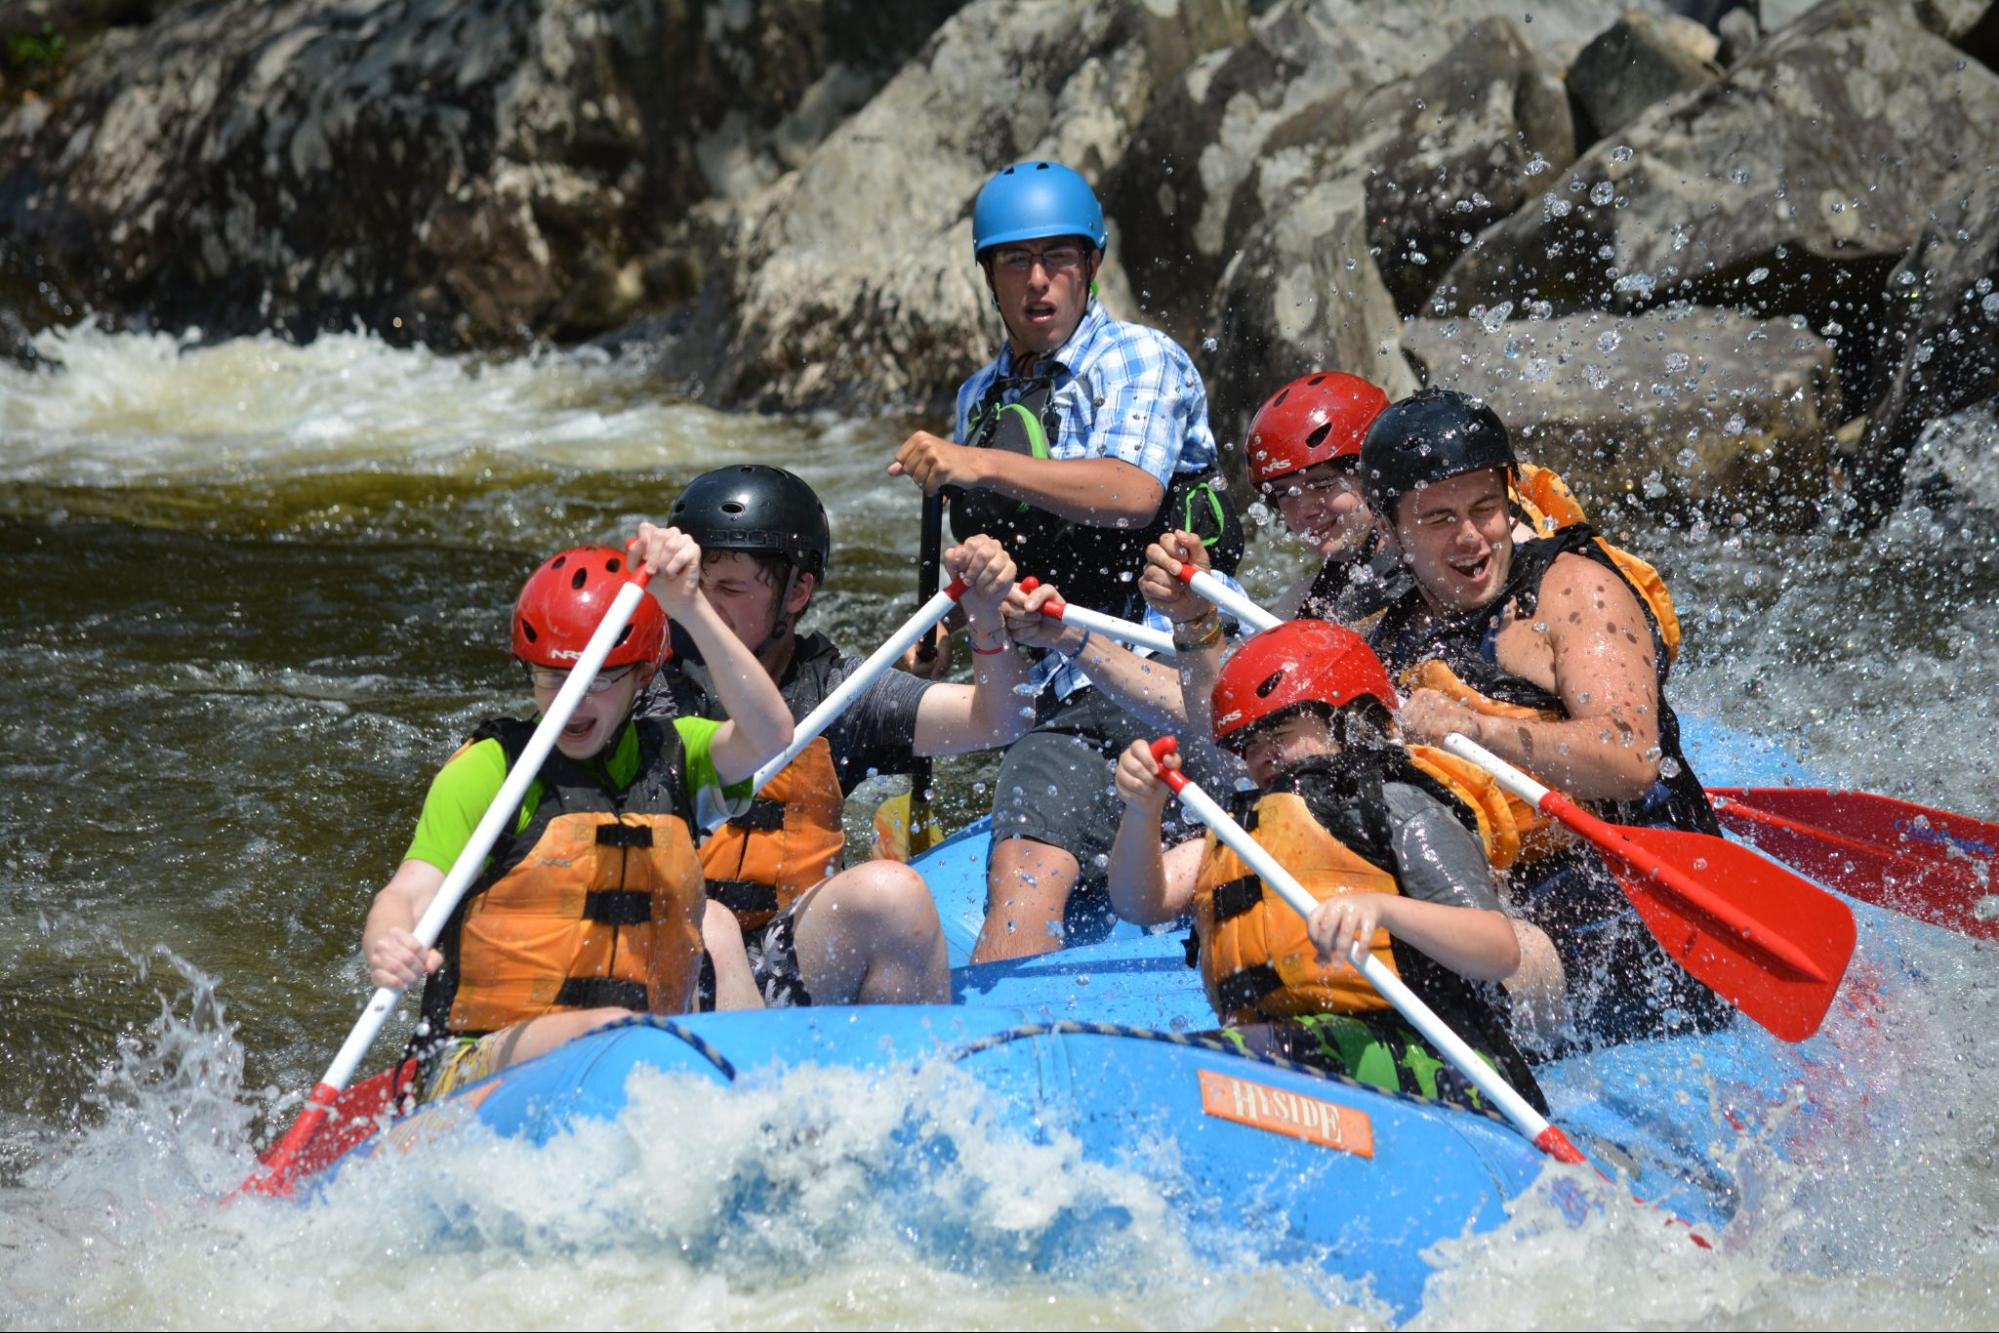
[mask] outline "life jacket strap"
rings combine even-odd
[[[617,890],[594,890],[586,893],[583,911],[584,918],[597,923],[614,926],[629,926],[649,923],[652,919],[652,893],[645,891]]]
[[[1253,910],[1263,900],[1263,884],[1257,876],[1250,874],[1223,883],[1215,889],[1213,903],[1214,919],[1218,924]]]
[[[595,840],[598,845],[632,849],[645,849],[654,846],[653,830],[651,826],[619,823],[600,824],[596,831]]]
[[[1221,977],[1217,983],[1219,1005],[1225,1012],[1236,1012],[1253,1008],[1267,995],[1282,988],[1284,983],[1274,965],[1265,962]]]
[[[644,983],[616,978],[572,978],[565,979],[555,997],[554,1003],[559,1006],[578,1008],[620,1007],[640,1012],[646,1011],[649,1006],[648,990]]]
[[[785,803],[771,798],[759,796],[753,799],[747,809],[726,822],[734,827],[747,832],[778,832],[784,829],[786,807]]]
[[[707,895],[735,913],[764,913],[775,912],[779,905],[776,885],[754,881],[725,879],[708,881]]]

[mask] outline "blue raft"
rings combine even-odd
[[[982,822],[935,849],[920,864],[936,896],[955,969],[951,1007],[828,1008],[638,1020],[602,1030],[411,1114],[349,1155],[424,1142],[472,1120],[500,1135],[542,1145],[586,1121],[616,1119],[640,1070],[679,1075],[735,1089],[770,1087],[791,1071],[813,1066],[905,1077],[914,1066],[944,1060],[975,1083],[992,1126],[1038,1144],[1067,1135],[1084,1159],[1149,1177],[1179,1211],[1189,1235],[1255,1261],[1316,1266],[1367,1293],[1397,1320],[1419,1308],[1436,1242],[1495,1228],[1551,1168],[1547,1159],[1499,1117],[1401,1095],[1233,1050],[1194,1035],[1214,1023],[1196,974],[1186,965],[1181,932],[1149,933],[1119,922],[1078,923],[1063,952],[1015,962],[965,967],[982,913],[987,832]],[[1743,1021],[1720,1033],[1637,1044],[1542,1067],[1554,1119],[1599,1168],[1627,1176],[1631,1193],[1700,1229],[1727,1223],[1737,1190],[1710,1148],[1810,1087],[1814,1068],[1838,1068],[1838,1005],[1823,1035],[1790,1047]],[[1703,774],[1754,786],[1804,777],[1782,754],[1733,733],[1697,727],[1691,749]],[[1907,921],[1855,905],[1875,974]],[[911,1133],[909,1161],[885,1164],[885,1180],[915,1188],[936,1163],[923,1135]],[[949,1259],[963,1237],[919,1236],[916,1241]],[[1028,1262],[1059,1269],[1059,1256],[1043,1253]]]

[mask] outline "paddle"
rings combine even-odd
[[[1210,572],[1183,561],[1178,577],[1193,590],[1220,609],[1232,615],[1243,624],[1258,632],[1274,627],[1282,622],[1279,618],[1234,589]]]
[[[1576,832],[1610,858],[1622,887],[1661,946],[1687,971],[1776,1036],[1799,1042],[1816,1032],[1838,988],[1854,948],[1856,930],[1851,911],[1835,897],[1741,846],[1708,834],[1671,829],[1626,827],[1603,821],[1468,738],[1454,732],[1444,739],[1444,749],[1489,771],[1505,789]]]
[[[1043,603],[1039,612],[1044,616],[1166,655],[1172,655],[1175,650],[1169,633],[1096,611],[1071,605],[1058,596]],[[1024,594],[1033,592],[1041,586],[1037,577],[1029,576],[1019,581],[1019,588]]]
[[[483,867],[486,855],[504,827],[516,816],[528,788],[643,597],[647,596],[645,566],[633,568],[482,818],[413,932],[426,950],[433,946],[464,894]],[[263,1173],[250,1176],[236,1192],[286,1195],[307,1161],[301,1157],[340,1107],[341,1092],[398,1003],[402,990],[378,987],[291,1128],[261,1158]]]
[[[1806,788],[1711,788],[1708,792],[1723,823],[1767,854],[1852,897],[1979,939],[1999,943],[1999,837],[1999,825],[1873,793]]]
[[[1560,1130],[1538,1113],[1514,1088],[1369,951],[1364,941],[1354,942],[1347,959],[1375,989],[1536,1146],[1563,1163],[1583,1163],[1585,1159]],[[1178,770],[1161,767],[1160,775],[1185,808],[1225,842],[1261,879],[1300,915],[1308,917],[1318,904],[1294,877],[1199,786]],[[1152,754],[1160,760],[1178,748],[1174,737],[1163,737],[1151,743]]]
[[[911,771],[910,791],[889,798],[877,807],[873,820],[876,836],[874,848],[877,857],[906,862],[937,844],[941,837],[929,804],[933,778],[932,761],[926,756],[917,756]],[[922,499],[917,598],[926,604],[935,592],[941,574],[943,499],[941,490]],[[934,636],[926,633],[917,648],[917,660],[926,666],[935,660],[938,651]]]
[[[795,726],[793,739],[786,748],[759,768],[752,780],[760,790],[827,728],[853,701],[868,690],[896,662],[946,616],[968,587],[961,578],[933,595],[809,713]]]

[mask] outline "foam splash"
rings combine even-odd
[[[1085,1160],[1079,1143],[1059,1131],[1028,1141],[994,1123],[973,1080],[946,1064],[872,1077],[847,1070],[797,1069],[762,1086],[727,1090],[694,1078],[639,1071],[616,1121],[584,1121],[542,1147],[476,1127],[350,1166],[309,1204],[217,1198],[250,1170],[240,1054],[207,978],[176,962],[182,993],[146,1034],[125,1044],[98,1080],[104,1119],[0,1204],[0,1275],[25,1321],[39,1326],[315,1324],[839,1326],[932,1325],[942,1310],[966,1325],[1073,1327],[1083,1320],[1380,1324],[1379,1312],[1312,1268],[1252,1270],[1224,1238],[1189,1236],[1171,1193],[1142,1175]]]
[[[1791,1101],[1708,1147],[1709,1158],[1741,1191],[1736,1213],[1702,1250],[1648,1209],[1630,1207],[1624,1183],[1548,1177],[1512,1207],[1503,1228],[1439,1245],[1430,1257],[1439,1265],[1414,1328],[1445,1328],[1502,1325],[1545,1328],[1652,1327],[1988,1327],[1991,1323],[1999,1265],[1993,1148],[1999,1141],[1999,1115],[1984,1094],[1993,1060],[1980,1036],[1999,1015],[1999,984],[1984,975],[1987,949],[1917,924],[1886,920],[1854,963],[1847,990],[1805,1060]],[[1579,1198],[1592,1215],[1586,1226],[1570,1226]]]
[[[0,365],[0,472],[16,480],[89,485],[128,484],[135,480],[214,480],[271,472],[342,471],[385,463],[437,473],[459,472],[471,457],[512,457],[555,467],[643,468],[667,459],[698,460],[709,447],[757,452],[763,429],[758,421],[659,398],[645,381],[600,353],[566,351],[495,363],[388,345],[369,333],[328,334],[301,346],[269,333],[205,346],[195,336],[113,333],[82,325],[39,335],[37,349],[64,366],[54,373]]]

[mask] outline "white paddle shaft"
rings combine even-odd
[[[1191,565],[1183,565],[1182,578],[1194,591],[1222,610],[1234,616],[1243,624],[1258,632],[1272,628],[1281,623],[1280,619],[1228,585],[1211,572],[1197,569]]]
[[[1443,746],[1447,751],[1484,769],[1508,792],[1538,809],[1551,790],[1511,764],[1462,734],[1453,732],[1444,737]]]
[[[1175,651],[1170,633],[1068,603],[1050,602],[1043,608],[1044,614],[1059,610],[1058,618],[1068,624],[1165,655],[1172,655]]]
[[[909,619],[795,727],[792,743],[754,774],[754,787],[760,790],[817,738],[853,701],[868,690],[890,666],[946,616],[964,592],[964,583],[955,581],[949,588],[938,591]]]

